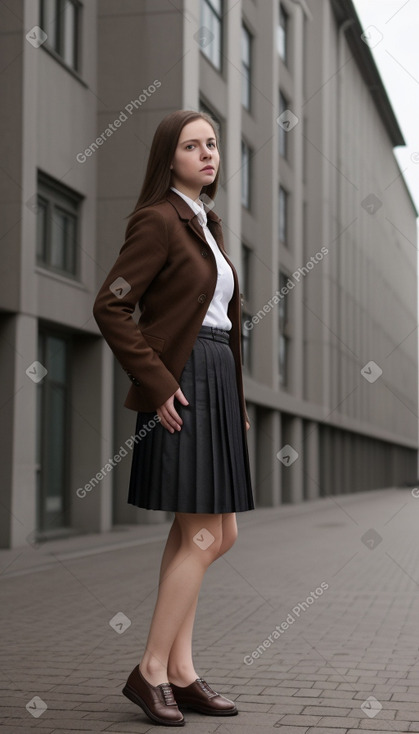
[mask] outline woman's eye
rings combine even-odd
[[[214,142],[211,142],[206,145],[211,146],[213,146],[215,149],[216,145]],[[186,147],[186,149],[191,148],[189,147],[194,147],[194,145],[192,144],[188,144]]]

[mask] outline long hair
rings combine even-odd
[[[133,213],[139,209],[161,201],[166,197],[171,185],[171,172],[170,168],[176,149],[181,131],[185,125],[197,119],[202,119],[209,123],[213,129],[218,151],[219,149],[219,132],[217,123],[208,113],[189,110],[177,110],[170,113],[163,118],[156,129],[152,142],[145,175],[140,194],[134,209],[126,218],[131,217]],[[202,187],[201,192],[214,199],[218,186],[221,162],[220,158],[220,164],[215,178],[213,182]]]

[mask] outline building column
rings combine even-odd
[[[333,494],[334,471],[332,458],[334,449],[333,442],[333,427],[327,426],[324,432],[323,454],[324,458],[324,496],[329,496]]]
[[[351,475],[353,459],[353,444],[352,435],[348,430],[344,435],[343,458],[342,456],[343,468],[343,478],[342,493],[348,493],[352,492],[352,479]]]
[[[257,464],[256,481],[254,484],[254,489],[257,494],[258,500],[258,506],[278,506],[281,502],[281,463],[276,456],[281,447],[281,432],[280,413],[275,410],[259,408],[257,412],[258,419],[257,424],[257,435],[256,439],[257,451]]]
[[[303,422],[301,418],[296,416],[291,416],[289,422],[290,444],[293,449],[298,452],[299,456],[289,467],[284,467],[288,474],[289,498],[292,504],[302,502],[304,498],[303,494],[304,476],[303,472],[304,468],[303,453],[304,448],[303,439]]]
[[[333,494],[335,495],[342,494],[342,476],[343,472],[342,467],[342,451],[341,430],[334,428],[334,471]]]
[[[255,506],[259,504],[259,493],[257,487],[257,415],[258,411],[255,405],[247,402],[247,411],[250,421],[251,426],[247,434],[247,438],[249,457],[250,468]]]
[[[319,456],[319,434],[318,423],[315,421],[308,421],[306,426],[305,435],[305,461],[306,483],[306,500],[317,499],[320,495],[320,479]]]
[[[107,532],[112,526],[112,496],[114,451],[113,446],[113,356],[105,340],[95,338],[87,341],[84,339],[76,340],[72,360],[72,409],[71,452],[71,470],[70,491],[71,523],[72,527],[90,532]]]
[[[0,381],[2,392],[2,419],[0,425],[0,461],[2,468],[2,495],[3,511],[0,515],[0,527],[1,547],[12,549],[30,543],[35,539],[36,525],[36,439],[37,377],[40,373],[35,364],[27,375],[26,371],[37,359],[37,319],[31,316],[20,314],[2,318],[1,337]]]

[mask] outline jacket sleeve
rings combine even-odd
[[[100,330],[115,356],[134,384],[141,385],[154,403],[157,409],[180,387],[178,383],[159,357],[158,353],[150,347],[132,316],[136,305],[151,282],[166,262],[168,251],[168,239],[165,219],[153,207],[144,207],[132,215],[126,228],[125,241],[115,262],[98,293],[93,306],[93,314]]]

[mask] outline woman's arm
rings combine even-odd
[[[135,384],[140,384],[157,407],[161,406],[180,386],[157,354],[149,345],[132,317],[136,305],[151,282],[166,262],[168,251],[168,239],[165,219],[152,207],[146,207],[134,213],[127,224],[125,240],[118,257],[97,295],[93,307],[93,314],[101,332],[123,368],[129,375]]]

